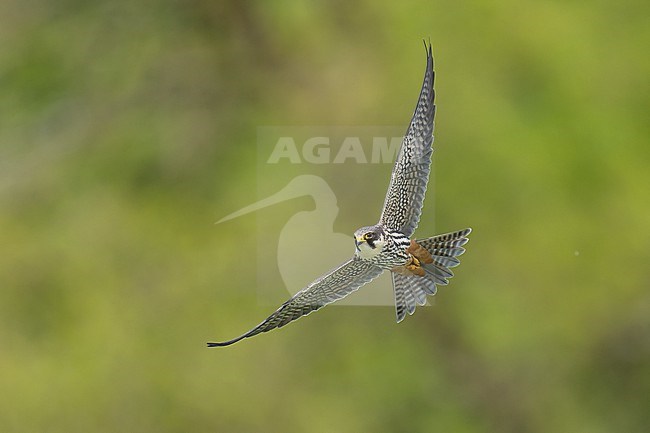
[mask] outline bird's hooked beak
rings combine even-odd
[[[365,242],[366,242],[364,238],[361,236],[355,236],[355,246],[357,251],[360,251],[360,245]]]

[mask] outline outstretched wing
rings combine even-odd
[[[208,343],[208,347],[227,346],[246,338],[281,327],[324,306],[344,297],[375,278],[384,271],[370,262],[354,257],[330,272],[316,280],[291,298],[260,324],[248,332],[234,339],[224,342]]]
[[[398,155],[392,174],[380,221],[391,230],[399,231],[409,237],[413,234],[418,224],[428,182],[431,162],[435,108],[434,99],[435,94],[433,86],[434,81],[433,58],[430,44],[427,51],[427,65],[424,80],[416,108]]]

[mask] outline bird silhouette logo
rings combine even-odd
[[[458,256],[464,254],[470,228],[422,239],[411,238],[420,220],[430,172],[435,111],[434,74],[432,48],[425,43],[427,57],[424,79],[416,107],[394,165],[379,222],[374,225],[359,228],[354,234],[354,255],[339,266],[308,284],[280,306],[274,313],[249,331],[233,339],[222,342],[208,343],[208,347],[227,346],[249,337],[278,328],[349,295],[388,270],[392,278],[397,322],[401,322],[407,314],[413,314],[417,305],[425,305],[428,295],[435,295],[438,285],[446,285],[453,274],[450,269],[460,263]],[[316,220],[333,233],[332,224],[338,212],[336,197],[327,183],[317,176],[298,176],[278,193],[225,217],[222,222],[294,197],[308,190],[320,192],[321,202],[316,204],[316,211],[296,213],[285,226],[298,228],[302,225],[313,224]],[[280,262],[294,245],[288,237],[279,236],[278,257]],[[290,274],[282,274],[285,283],[293,284]]]
[[[303,210],[292,215],[282,228],[279,236],[277,250],[277,262],[279,273],[286,288],[290,294],[294,295],[311,281],[314,275],[323,272],[323,262],[335,265],[350,251],[350,235],[335,232],[334,224],[339,212],[336,195],[326,180],[319,176],[304,173],[295,177],[280,191],[224,217],[216,222],[219,224],[271,206],[305,196],[311,197],[315,205],[314,210]],[[341,301],[348,305],[390,305],[394,303],[392,295],[388,289],[389,281],[385,281],[386,285],[380,292],[357,292]],[[318,232],[318,260],[304,260],[314,254],[314,244],[304,242],[305,235]]]

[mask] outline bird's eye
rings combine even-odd
[[[373,238],[374,237],[374,233],[370,232],[364,235],[364,239],[368,240]]]

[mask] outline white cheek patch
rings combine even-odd
[[[359,244],[359,257],[366,259],[371,259],[377,255],[381,252],[384,245],[384,241],[375,241],[375,248],[373,248],[366,242]]]

